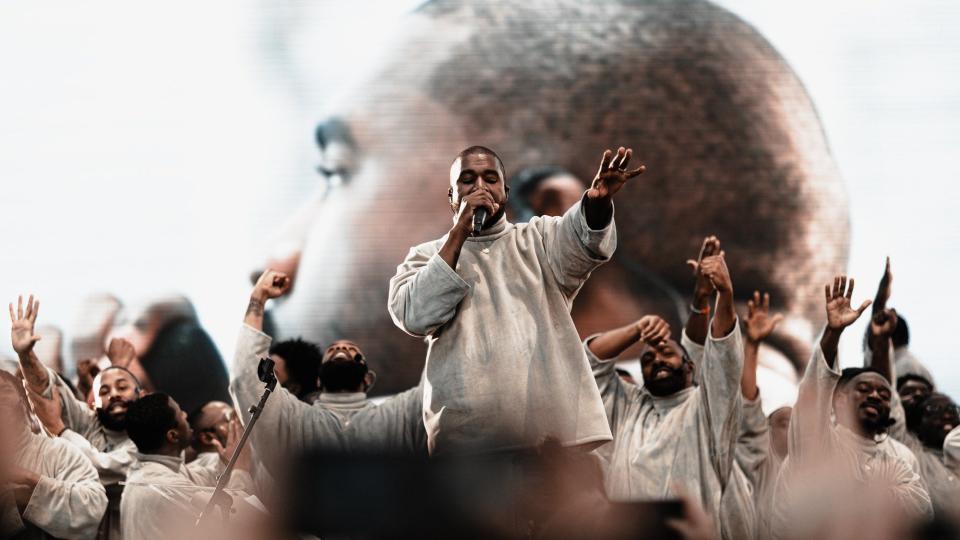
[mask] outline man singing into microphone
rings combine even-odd
[[[606,151],[588,192],[561,217],[536,217],[526,224],[510,224],[503,215],[508,189],[504,185],[504,167],[498,156],[489,148],[474,146],[461,152],[451,166],[448,199],[455,216],[451,230],[442,238],[413,247],[389,284],[389,310],[395,324],[410,335],[427,338],[429,345],[423,383],[424,420],[431,455],[483,452],[529,448],[549,437],[564,445],[592,448],[612,439],[602,402],[570,314],[573,299],[592,271],[612,256],[616,246],[612,198],[628,179],[643,173],[644,166],[627,171],[632,150]]]

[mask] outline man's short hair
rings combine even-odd
[[[134,374],[128,369],[124,367],[117,365],[110,365],[100,371],[97,375],[98,378],[104,373],[110,370],[120,370],[126,373],[132,380],[138,393],[142,390],[142,385],[138,377]]]
[[[891,336],[891,340],[895,348],[908,345],[909,343],[909,328],[906,320],[898,311],[897,316],[897,323]]]
[[[902,386],[909,382],[914,381],[919,382],[926,385],[932,392],[934,388],[933,383],[923,376],[911,373],[903,375],[897,378],[896,385],[898,392]]]
[[[842,370],[836,388],[838,390],[842,388],[856,377],[865,373],[875,373],[886,379],[880,371],[872,367],[850,367]]]
[[[493,156],[500,170],[501,175],[505,177],[506,174],[504,165],[499,155],[491,149],[487,147],[479,145],[473,145],[461,151],[454,160],[459,159],[461,160],[469,156],[476,155],[489,155]]]
[[[289,377],[300,385],[300,394],[305,395],[319,390],[318,376],[323,357],[323,353],[317,345],[311,342],[298,338],[276,343],[270,347],[269,354],[283,358]]]
[[[163,393],[154,393],[143,397],[129,405],[125,418],[127,434],[136,445],[139,452],[147,454],[154,453],[164,445],[167,430],[176,428],[177,424],[176,412],[172,406],[170,396]]]

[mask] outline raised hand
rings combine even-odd
[[[879,338],[883,339],[888,338],[892,335],[898,324],[898,318],[895,309],[883,309],[875,314],[871,319],[870,324],[870,336],[873,338]]]
[[[721,253],[720,240],[715,236],[709,236],[704,239],[700,252],[698,256],[697,260],[687,259],[686,264],[691,267],[696,280],[694,292],[694,307],[700,308],[702,303],[706,302],[714,290],[714,286],[706,276],[702,272],[701,265],[704,259]]]
[[[221,444],[219,440],[214,438],[213,443],[216,447],[221,460],[224,464],[228,463],[239,444],[242,436],[243,428],[238,418],[235,416],[229,420],[226,445]],[[249,446],[245,446],[238,456],[235,466],[235,469],[249,471],[252,463]]]
[[[586,196],[591,199],[599,199],[610,198],[621,189],[628,179],[638,176],[645,171],[645,166],[641,164],[638,168],[628,171],[627,166],[632,156],[632,149],[627,149],[620,147],[616,153],[608,149],[604,152],[599,169]]]
[[[260,276],[255,285],[251,297],[264,302],[269,299],[276,298],[282,295],[289,289],[291,282],[288,276],[284,273],[270,269],[268,269]]]
[[[889,256],[886,260],[884,273],[879,283],[873,306],[873,313],[876,314],[882,311],[886,308],[886,303],[889,299],[892,293],[892,281],[893,279]]]
[[[30,294],[25,311],[24,309],[22,296],[18,296],[18,306],[15,314],[12,302],[9,305],[9,310],[11,321],[11,338],[13,347],[15,351],[21,358],[29,355],[32,351],[34,346],[42,337],[34,333],[35,324],[39,308],[39,301],[34,301],[34,296]]]
[[[854,281],[851,277],[848,284],[847,276],[842,275],[835,277],[832,289],[829,284],[825,286],[825,292],[827,319],[828,328],[835,331],[840,331],[854,323],[871,304],[871,300],[866,300],[857,308],[851,308],[851,300],[854,287]]]
[[[125,368],[129,368],[130,364],[137,358],[136,350],[133,344],[128,340],[121,338],[112,338],[108,346],[107,355],[112,365]]]
[[[703,276],[717,292],[722,293],[733,294],[732,282],[725,260],[725,252],[721,250],[718,254],[706,257],[702,260],[699,266],[699,270]]]
[[[657,346],[671,338],[671,330],[669,324],[661,318],[655,315],[648,315],[643,317],[636,322],[636,326],[640,334],[640,340],[651,346]]]
[[[761,296],[760,291],[755,291],[752,298],[747,303],[748,312],[747,318],[743,320],[748,341],[755,343],[759,343],[768,337],[784,317],[780,314],[776,314],[771,317],[769,312],[770,300],[769,294],[765,293]]]

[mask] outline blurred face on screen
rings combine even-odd
[[[577,179],[593,179],[597,157],[606,148],[631,145],[648,172],[618,195],[615,212],[620,245],[614,259],[596,271],[576,299],[572,316],[583,335],[626,324],[644,313],[677,313],[667,322],[681,324],[674,297],[688,295],[693,283],[684,261],[697,251],[706,233],[722,237],[740,291],[765,290],[784,301],[785,322],[769,342],[798,365],[804,363],[822,312],[816,287],[846,263],[848,234],[847,201],[813,104],[790,67],[753,28],[713,4],[656,2],[615,3],[563,1],[463,2],[426,3],[403,21],[398,39],[384,48],[384,56],[343,99],[332,103],[317,131],[321,175],[307,224],[289,244],[297,246],[281,261],[269,261],[272,267],[296,267],[293,289],[271,312],[279,338],[299,336],[322,343],[347,334],[364,344],[382,378],[384,391],[398,391],[417,383],[426,346],[396,329],[386,311],[387,283],[411,246],[443,236],[451,227],[447,197],[450,157],[473,144],[493,148],[512,171],[547,165],[562,167]]]

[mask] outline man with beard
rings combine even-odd
[[[6,371],[0,370],[0,534],[6,539],[8,534],[19,540],[64,539],[94,539],[107,505],[107,498],[103,487],[98,480],[96,470],[80,452],[62,439],[54,439],[32,432],[27,400],[21,381]]]
[[[897,364],[890,354],[893,337],[899,322],[896,312],[891,309],[885,309],[874,316],[867,330],[869,349],[872,353],[871,363],[879,369],[888,380],[903,380],[900,386],[900,399],[893,398],[891,418],[895,418],[896,424],[890,428],[891,435],[904,444],[913,452],[919,462],[921,476],[928,488],[935,513],[954,519],[960,519],[960,479],[955,471],[949,470],[944,459],[944,446],[947,435],[960,424],[960,411],[955,403],[946,395],[934,392],[931,384],[920,376],[913,374],[897,379]]]
[[[705,1],[459,0],[425,2],[395,25],[396,37],[339,100],[322,103],[325,117],[315,130],[320,174],[301,212],[289,212],[301,224],[271,246],[290,246],[258,267],[283,270],[295,281],[290,293],[270,310],[278,340],[298,336],[323,344],[345,335],[361,343],[380,379],[377,390],[396,393],[416,383],[422,371],[425,346],[396,330],[383,306],[382,283],[392,275],[406,248],[449,228],[449,211],[426,195],[434,191],[435,172],[449,164],[445,158],[478,141],[496,150],[514,172],[550,164],[588,181],[594,176],[594,154],[612,141],[643,141],[633,149],[647,160],[649,189],[625,190],[616,201],[631,210],[616,217],[623,249],[597,270],[579,293],[571,315],[582,336],[628,324],[647,313],[661,314],[676,328],[687,317],[685,304],[690,274],[663,245],[695,253],[706,229],[718,232],[729,251],[743,255],[730,260],[744,302],[753,290],[768,291],[779,300],[785,318],[760,354],[763,362],[774,348],[800,368],[810,356],[810,345],[823,318],[816,290],[847,257],[849,234],[847,197],[814,104],[792,67],[754,27],[716,4]],[[294,90],[313,74],[324,73],[324,54],[312,52],[293,56],[287,66],[302,69]],[[310,25],[265,29],[294,52]],[[267,20],[300,21],[295,16]]]
[[[817,348],[801,381],[797,401],[791,417],[788,439],[788,454],[779,477],[772,520],[772,532],[779,537],[807,537],[839,516],[856,515],[863,500],[858,494],[868,493],[890,495],[886,502],[896,514],[912,520],[933,515],[929,493],[920,475],[920,467],[916,457],[905,445],[888,436],[892,390],[885,376],[874,368],[847,368],[839,372],[837,354],[840,337],[844,329],[855,322],[871,303],[868,299],[858,309],[850,306],[855,281],[838,275],[825,289],[827,324]]]
[[[418,386],[395,396],[376,406],[364,401],[363,407],[356,411],[333,410],[319,401],[311,405],[300,400],[285,388],[279,387],[274,391],[249,438],[258,456],[272,475],[282,474],[289,457],[309,448],[322,448],[330,450],[356,449],[381,452],[396,451],[423,455],[426,451],[426,436],[422,422],[422,388]],[[258,403],[264,387],[257,374],[258,362],[269,353],[271,338],[263,332],[265,302],[285,294],[292,281],[282,272],[267,270],[258,279],[252,291],[236,347],[230,388],[237,409],[248,422],[250,417],[249,407]],[[360,393],[369,379],[365,370],[349,366],[343,370],[322,371],[321,376],[331,388],[354,393]],[[329,347],[325,356],[328,362],[349,362],[357,365],[364,358],[356,356],[360,351],[347,342],[339,342]]]
[[[212,492],[218,481],[218,471],[205,468],[191,469],[185,465],[182,455],[194,437],[185,414],[172,398],[162,393],[154,393],[143,397],[132,404],[128,412],[127,432],[136,445],[135,460],[129,471],[121,503],[121,529],[124,540],[150,540],[181,537],[175,531],[192,528],[203,506]],[[245,447],[238,457],[227,486],[235,496],[235,510],[238,506],[236,500],[252,493],[252,481],[249,474],[250,464],[249,447]],[[224,454],[231,455],[239,441],[237,430],[239,425],[233,424],[229,446],[223,449]],[[218,524],[223,523],[219,515],[210,515],[210,520]]]
[[[489,148],[474,145],[460,152],[450,166],[448,197],[453,223],[444,237],[412,247],[390,282],[388,308],[394,323],[410,335],[427,339],[428,349],[424,377],[424,418],[431,455],[498,451],[531,448],[550,437],[563,446],[595,447],[611,438],[600,400],[570,314],[575,297],[594,269],[611,258],[616,246],[613,197],[629,179],[642,174],[644,166],[628,171],[632,150],[621,147],[615,152],[606,150],[590,187],[562,217],[537,217],[524,224],[510,224],[505,216],[506,195],[504,162]]]
[[[377,379],[375,373],[368,368],[365,358],[358,345],[348,340],[337,340],[324,351],[319,371],[320,392],[314,402],[338,415],[346,422],[356,413],[374,405],[367,399],[367,393]]]
[[[132,460],[129,452],[135,447],[125,432],[125,416],[129,405],[137,400],[141,393],[140,384],[136,377],[125,368],[113,365],[101,371],[94,380],[93,389],[95,410],[91,410],[86,403],[78,399],[68,386],[51,370],[40,363],[32,349],[40,338],[33,332],[39,308],[39,301],[30,296],[24,310],[23,299],[19,297],[16,313],[11,302],[9,307],[12,324],[11,335],[30,394],[30,399],[37,415],[47,432],[72,444],[86,456],[97,470],[106,489],[110,503],[102,524],[100,534],[102,538],[119,538],[119,502],[122,484]],[[132,351],[132,345],[120,343],[110,348],[115,351]]]
[[[615,500],[670,499],[685,493],[702,502],[714,525],[727,538],[751,533],[752,524],[748,522],[753,511],[749,499],[741,498],[744,522],[732,522],[724,519],[726,504],[721,499],[734,465],[734,451],[740,428],[740,383],[743,360],[743,349],[738,322],[733,303],[733,289],[723,252],[702,258],[698,269],[718,294],[715,312],[705,341],[698,386],[694,384],[695,365],[683,346],[670,338],[670,326],[657,316],[645,316],[632,325],[587,338],[585,344],[614,438],[612,443],[597,450],[607,461],[606,484],[609,496]],[[623,382],[615,373],[615,358],[638,340],[645,344],[640,359],[644,386],[639,387]]]

